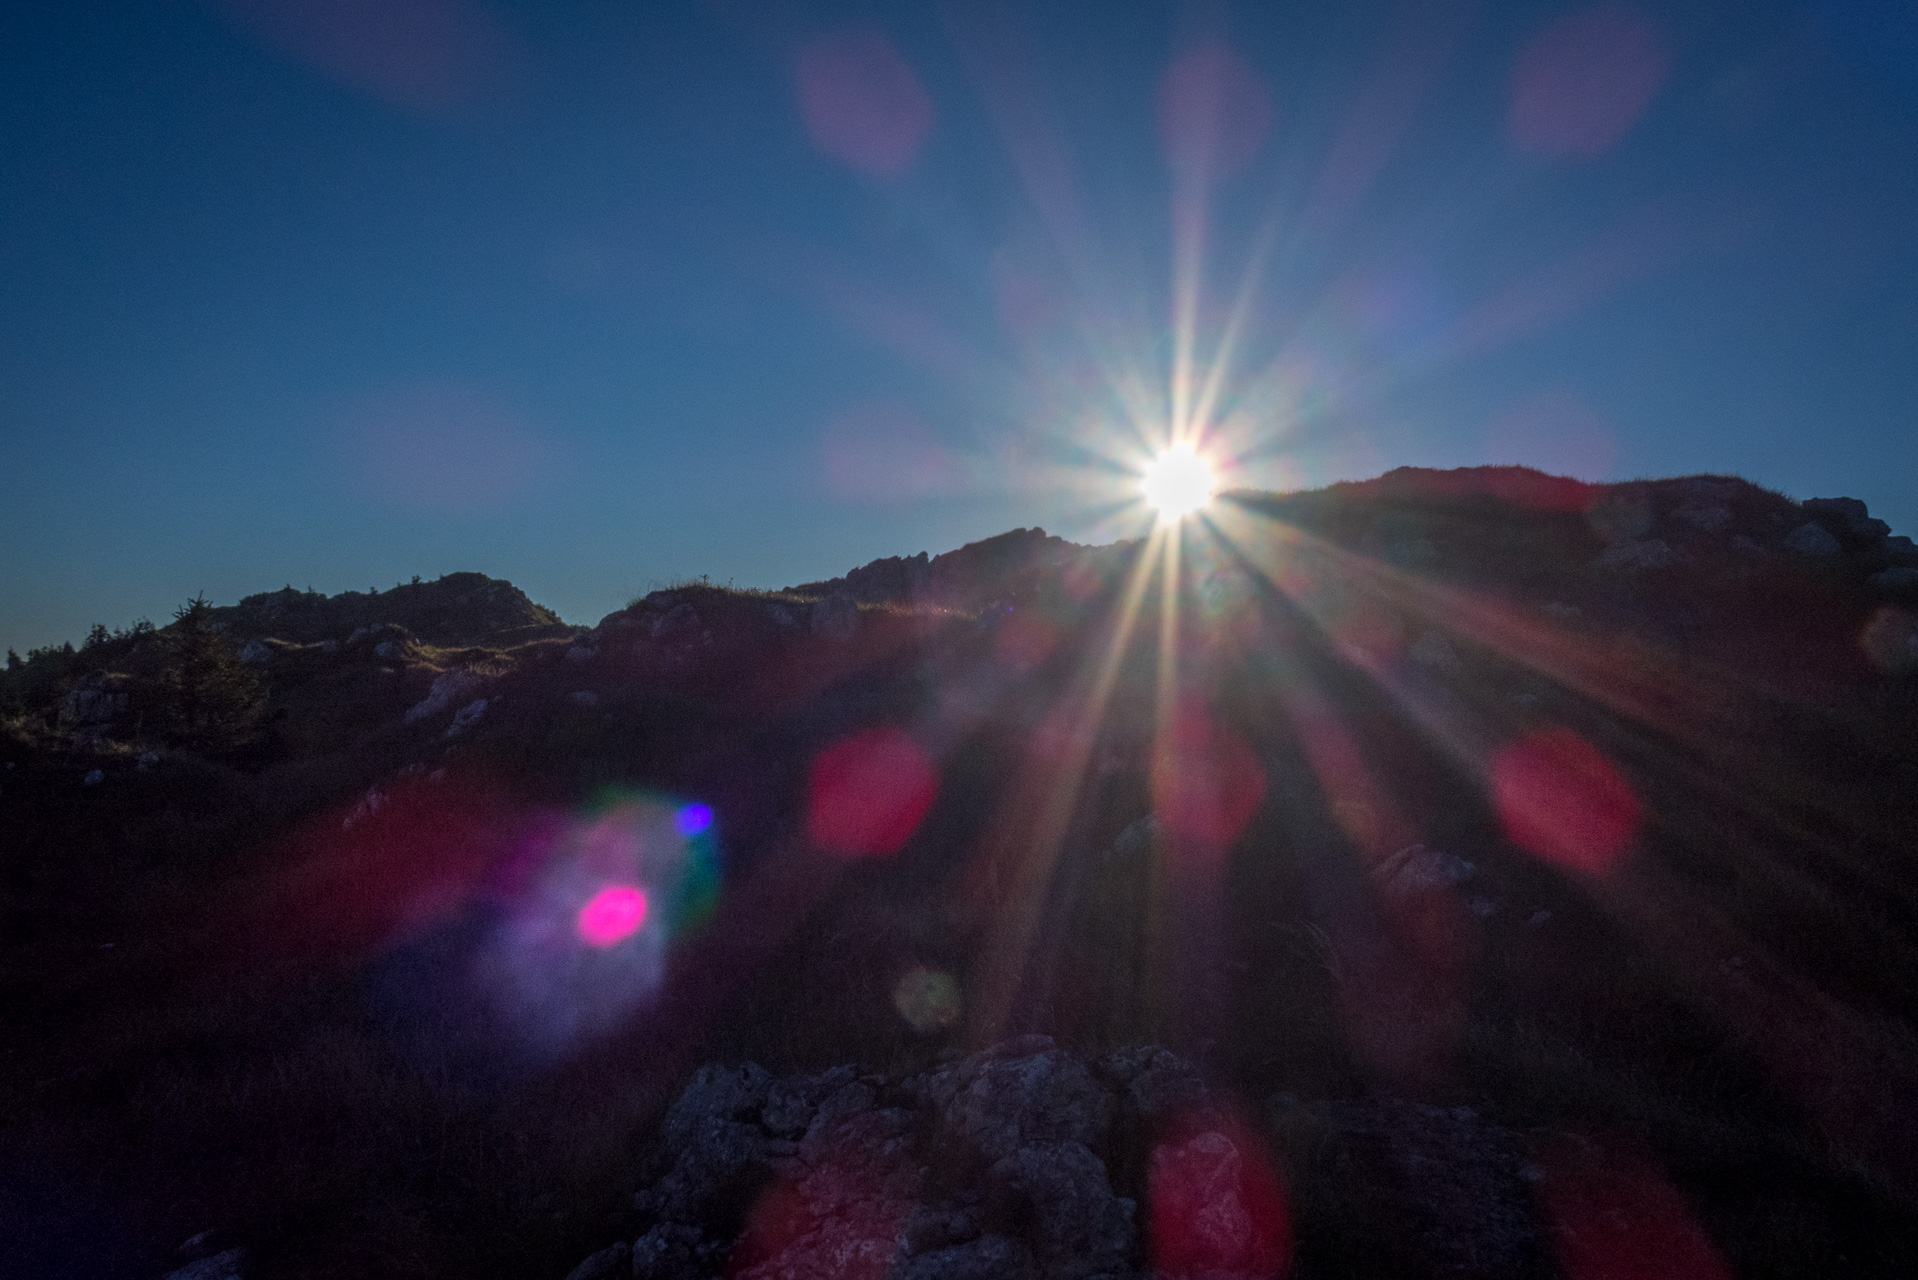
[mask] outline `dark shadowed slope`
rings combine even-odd
[[[1451,1276],[1904,1276],[1918,1263],[1918,883],[1918,550],[1847,500],[1800,503],[1724,476],[1593,487],[1517,469],[1398,473],[1306,494],[1229,494],[1202,519],[1118,548],[1082,548],[1031,530],[774,594],[689,585],[653,594],[585,629],[533,620],[497,585],[449,620],[299,599],[203,635],[186,622],[36,657],[0,682],[6,1038],[0,1190],[40,1259],[89,1258],[92,1275],[159,1273],[187,1236],[248,1247],[247,1276],[562,1276],[583,1258],[657,1277],[813,1274],[837,1249],[878,1275]]]

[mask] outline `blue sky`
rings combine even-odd
[[[1918,10],[1908,3],[908,4],[267,0],[85,5],[14,0],[0,18],[0,638],[20,650],[168,611],[198,590],[221,602],[287,583],[338,592],[468,568],[510,578],[572,621],[589,621],[676,575],[770,587],[831,575],[876,556],[941,550],[1019,524],[1099,540],[1143,529],[1126,470],[1166,420],[1179,368],[1222,369],[1204,427],[1232,482],[1290,487],[1417,465],[1520,461],[1594,478],[1733,471],[1800,496],[1854,494],[1905,533],[1918,526]]]

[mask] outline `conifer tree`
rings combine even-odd
[[[227,749],[243,741],[257,724],[265,705],[265,689],[258,673],[242,661],[212,625],[212,605],[201,594],[175,611],[176,624],[168,638],[170,650],[164,681],[168,718],[175,733],[184,741],[209,750]]]

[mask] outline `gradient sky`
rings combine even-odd
[[[588,621],[681,574],[774,587],[1027,524],[1101,541],[1145,528],[1124,468],[1159,431],[1183,356],[1208,370],[1231,337],[1209,430],[1234,483],[1292,487],[1415,465],[1519,461],[1590,478],[1733,471],[1798,496],[1858,495],[1901,531],[1918,534],[1918,10],[1909,1],[1660,3],[830,4],[600,0],[212,0],[148,3],[9,0],[0,23],[0,643],[23,650],[168,611],[198,590],[221,602],[289,583],[337,592],[469,568],[509,578],[571,621]]]

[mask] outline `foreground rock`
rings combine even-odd
[[[651,1152],[649,1181],[634,1200],[645,1230],[602,1247],[575,1267],[568,1280],[630,1275],[648,1280],[830,1280],[1060,1280],[1154,1276],[1169,1280],[1263,1280],[1274,1275],[1368,1274],[1374,1261],[1400,1277],[1521,1277],[1550,1275],[1521,1139],[1462,1108],[1444,1109],[1386,1098],[1310,1104],[1280,1097],[1262,1129],[1213,1094],[1192,1064],[1163,1049],[1140,1045],[1088,1060],[1029,1035],[903,1080],[889,1081],[846,1065],[818,1075],[775,1077],[755,1065],[702,1067],[662,1121]]]

